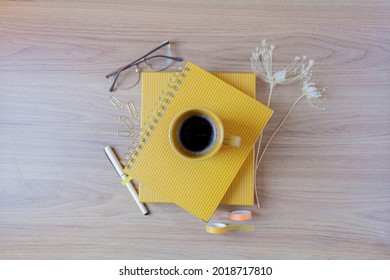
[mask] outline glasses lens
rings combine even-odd
[[[131,88],[135,86],[139,82],[140,76],[138,67],[131,67],[130,69],[126,69],[120,73],[116,83],[116,88],[122,90],[126,90]],[[114,82],[115,76],[113,76],[109,78],[110,82]]]
[[[165,46],[154,52],[144,59],[144,61],[151,70],[156,71],[161,71],[169,67],[172,63],[172,59],[169,58],[173,56],[173,55],[169,44]]]

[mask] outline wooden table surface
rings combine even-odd
[[[0,259],[390,259],[390,254],[390,70],[390,1],[197,1],[133,1],[0,1]],[[262,208],[244,207],[253,211],[254,232],[233,232],[223,235],[205,234],[203,223],[175,205],[148,205],[152,215],[143,217],[102,152],[105,145],[112,145],[119,154],[124,153],[130,141],[115,134],[123,128],[118,118],[120,114],[109,102],[109,84],[104,76],[112,69],[135,59],[164,40],[172,40],[175,55],[194,62],[209,71],[252,72],[249,57],[264,37],[274,45],[274,70],[283,69],[297,55],[306,55],[316,61],[312,76],[318,86],[330,86],[319,105],[324,111],[316,109],[305,100],[299,103],[271,144],[257,172],[257,187]],[[275,113],[264,132],[264,144],[300,92],[299,85],[276,86],[271,105]],[[133,100],[140,110],[140,86],[128,91],[116,93],[120,100]],[[257,98],[266,103],[268,85],[257,79]],[[231,210],[243,207],[224,207]]]

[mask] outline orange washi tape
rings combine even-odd
[[[247,210],[235,210],[237,211],[232,211],[230,214],[230,219],[232,220],[241,221],[248,220],[252,219],[252,215],[251,211]]]

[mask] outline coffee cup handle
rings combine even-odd
[[[241,137],[240,136],[228,135],[225,134],[223,142],[224,145],[228,145],[232,147],[240,147],[241,139]]]

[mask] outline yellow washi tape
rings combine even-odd
[[[250,224],[229,224],[229,225],[222,223],[211,223],[206,225],[206,231],[207,233],[216,234],[224,234],[228,232],[229,231],[252,231],[254,230],[254,226]]]
[[[237,211],[232,211],[230,214],[230,219],[233,220],[241,221],[248,220],[252,219],[252,215],[251,211],[247,210],[235,210]]]
[[[223,234],[227,232],[228,230],[228,228],[226,224],[220,223],[211,223],[206,225],[206,231],[207,233],[218,234]]]

